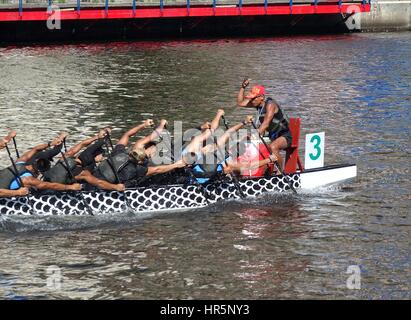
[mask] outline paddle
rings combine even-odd
[[[65,168],[68,173],[71,180],[74,181],[75,181],[74,175],[73,174],[71,170],[68,162],[63,152],[61,152],[61,155],[65,164]],[[91,208],[84,198],[84,196],[80,190],[79,192],[75,194],[79,194],[80,198],[87,210],[90,215],[94,216],[94,214]]]
[[[240,197],[244,199],[246,196],[242,190],[238,180],[236,176],[234,174],[230,174],[229,176],[234,184],[240,196]],[[229,129],[228,124],[224,116],[220,117],[222,118],[224,125],[227,131]],[[227,144],[225,144],[225,153],[228,154],[229,154],[228,150],[227,149]],[[215,143],[217,148],[218,148],[217,141],[216,137],[214,137]],[[224,159],[224,163],[228,166],[227,160],[225,156]]]
[[[113,151],[114,148],[113,145],[109,130],[105,129],[106,135],[107,138],[109,142],[111,147],[111,151]],[[108,146],[106,143],[106,147],[108,148]]]
[[[63,144],[65,152],[67,152],[66,139],[67,138],[63,138]]]
[[[23,182],[18,173],[18,170],[16,164],[11,155],[11,153],[8,147],[7,143],[6,142],[5,146],[10,160],[12,164],[13,170],[11,170],[11,171],[15,177],[20,186],[20,187],[24,187],[24,186]],[[29,205],[30,209],[30,213],[33,214],[35,213],[34,208],[34,207],[29,196],[30,195],[26,195],[27,201]]]
[[[297,192],[292,183],[289,179],[284,173],[281,169],[281,168],[277,160],[273,162],[276,165],[277,169],[284,178],[284,179],[289,186],[292,191],[296,194],[297,194]],[[271,150],[258,131],[257,127],[256,126],[253,121],[253,123],[252,124],[255,130],[257,131],[259,138],[263,143],[268,152],[272,155],[272,151]]]
[[[21,158],[20,157],[19,152],[17,146],[16,140],[14,136],[13,139],[12,137],[15,149],[17,159]]]

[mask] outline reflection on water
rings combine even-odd
[[[0,95],[1,135],[9,126],[17,130],[20,152],[37,143],[47,141],[59,131],[70,131],[69,144],[94,133],[100,126],[113,125],[115,138],[131,126],[149,116],[156,119],[181,120],[188,127],[210,118],[217,108],[225,107],[229,121],[239,121],[249,111],[233,109],[238,88],[245,75],[265,85],[269,93],[279,101],[289,115],[303,118],[302,138],[306,132],[326,131],[326,163],[357,162],[360,176],[356,182],[297,195],[268,196],[245,202],[229,202],[207,209],[183,213],[138,216],[131,214],[97,217],[52,217],[42,218],[0,217],[0,297],[11,299],[28,298],[127,298],[147,299],[166,298],[186,299],[205,298],[410,298],[410,184],[409,180],[411,73],[409,61],[411,38],[409,33],[280,38],[166,42],[140,42],[33,47],[0,48]],[[362,273],[362,290],[346,289],[347,269],[349,265],[360,265]],[[47,286],[49,266],[58,266],[62,274],[60,291]],[[7,166],[7,154],[0,152],[0,166]]]

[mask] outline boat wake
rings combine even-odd
[[[63,231],[89,229],[127,225],[141,222],[142,220],[152,218],[159,215],[160,213],[151,212],[149,213],[136,213],[128,211],[128,212],[89,216],[36,216],[24,216],[0,215],[0,232],[13,233],[21,233],[37,231]]]

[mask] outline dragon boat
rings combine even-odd
[[[127,189],[123,192],[97,190],[99,191],[59,192],[34,194],[24,197],[0,198],[0,215],[94,215],[123,213],[129,211],[140,213],[190,210],[205,207],[218,202],[226,200],[256,197],[265,194],[281,193],[289,191],[293,188],[297,191],[311,190],[316,188],[338,183],[352,179],[357,176],[357,166],[353,164],[345,164],[324,166],[316,168],[304,169],[299,158],[298,150],[301,119],[291,118],[290,123],[293,139],[291,147],[286,152],[286,159],[283,175],[241,177],[237,182],[227,180],[211,182],[202,186],[190,184],[157,185]]]

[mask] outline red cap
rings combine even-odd
[[[264,86],[258,85],[256,85],[252,87],[251,92],[244,98],[251,99],[252,99],[259,95],[263,95],[265,94],[265,90]]]

